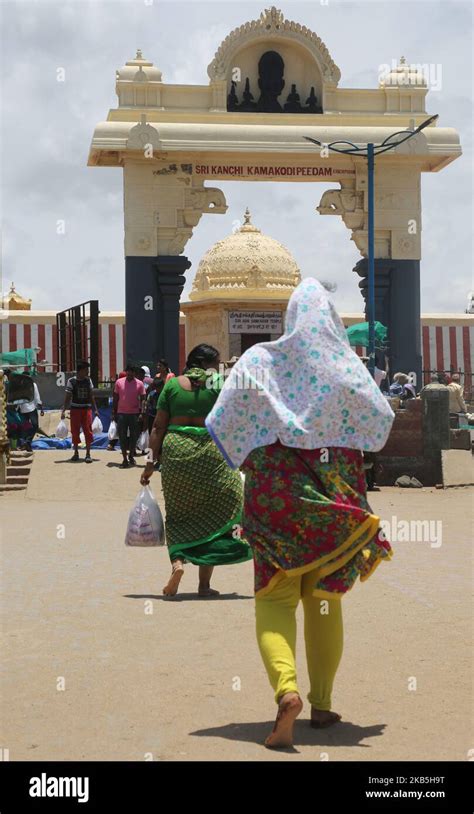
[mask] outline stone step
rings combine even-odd
[[[10,464],[7,466],[23,467],[27,468],[31,466],[33,462],[33,458],[18,458],[10,456]]]
[[[28,459],[33,459],[34,454],[35,453],[24,450],[10,450],[10,458],[14,458],[19,460]]]
[[[18,485],[23,484],[26,486],[28,482],[28,474],[17,475],[13,475],[8,472],[7,471],[7,475],[6,479],[7,485]]]
[[[0,494],[5,493],[16,491],[26,490],[27,486],[24,484],[12,484],[6,483],[8,484],[0,484]]]
[[[11,465],[7,465],[7,471],[6,469],[7,478],[10,476],[15,476],[15,475],[28,477],[31,471],[31,467],[26,465],[19,465],[17,464],[13,465],[9,464]]]

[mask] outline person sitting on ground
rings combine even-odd
[[[463,396],[463,389],[460,383],[460,378],[459,374],[455,373],[451,375],[451,381],[447,386],[449,393],[449,413],[466,413],[467,411],[466,405]]]
[[[394,375],[392,384],[390,387],[390,395],[398,397],[402,401],[414,398],[416,398],[416,391],[414,385],[411,383],[408,375],[400,372]]]
[[[79,461],[79,454],[78,449],[80,441],[81,428],[85,436],[86,450],[85,463],[92,463],[90,452],[91,445],[93,441],[92,422],[92,407],[94,411],[95,417],[99,415],[93,392],[93,383],[89,376],[89,363],[81,360],[77,365],[77,374],[69,379],[66,386],[65,400],[60,419],[64,420],[66,410],[70,409],[71,432],[74,451],[71,461],[75,462]]]

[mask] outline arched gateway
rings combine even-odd
[[[378,89],[339,89],[340,72],[320,38],[304,26],[286,19],[273,7],[230,33],[220,46],[208,69],[209,85],[170,85],[163,82],[161,71],[137,52],[137,56],[116,73],[116,90],[120,103],[94,131],[88,165],[123,167],[124,177],[126,281],[126,341],[128,358],[151,364],[164,355],[177,369],[179,338],[179,301],[190,262],[182,253],[202,215],[225,213],[227,206],[223,192],[211,184],[217,180],[335,182],[335,189],[324,192],[317,208],[320,215],[341,216],[363,258],[355,266],[364,296],[367,290],[367,169],[365,160],[318,150],[303,137],[309,136],[324,143],[346,140],[357,144],[380,143],[392,133],[421,124],[427,117],[425,101],[428,90],[422,71],[403,61],[380,80]],[[421,372],[420,312],[421,172],[436,172],[462,154],[456,130],[429,126],[414,138],[377,159],[375,177],[376,318],[389,326],[392,368]]]

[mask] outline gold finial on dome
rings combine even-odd
[[[9,310],[31,310],[31,299],[26,299],[16,292],[15,286],[13,282],[12,282],[8,293],[5,299],[4,309]]]
[[[239,231],[242,232],[249,232],[260,233],[260,231],[251,221],[251,215],[248,207],[247,207],[244,214],[244,222]]]
[[[143,58],[142,52],[141,49],[137,48],[136,57],[135,55],[135,60],[142,60]]]

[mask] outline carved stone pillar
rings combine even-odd
[[[157,284],[161,311],[159,324],[160,332],[160,346],[163,350],[162,357],[166,359],[173,372],[180,372],[179,367],[179,315],[180,311],[179,304],[185,281],[185,271],[191,266],[191,262],[184,256],[162,256],[157,257]]]
[[[173,163],[157,152],[150,160],[144,158],[126,162],[124,169],[126,284],[126,351],[129,361],[154,367],[159,358],[166,358],[174,371],[178,370],[179,358],[179,302],[185,281],[185,273],[192,263],[181,253],[203,214],[208,213],[216,214],[225,213],[227,207],[224,195],[219,189],[204,187],[203,180],[192,176],[191,165]],[[131,130],[131,146],[143,145],[143,149],[160,148],[157,129],[143,122]]]
[[[375,185],[375,319],[388,327],[390,372],[416,372],[417,384],[421,385],[420,263],[421,235],[420,171],[416,167],[405,169],[387,162],[376,164]],[[324,192],[317,210],[321,215],[339,215],[352,233],[351,237],[364,258],[357,263],[354,269],[362,278],[359,286],[366,302],[368,285],[367,172],[365,162],[359,161],[354,164],[356,171],[355,179],[341,181],[341,189]]]
[[[419,388],[422,382],[421,332],[420,311],[420,262],[416,260],[403,260],[375,259],[375,319],[388,327],[388,335],[390,376],[397,372],[416,373],[416,383]],[[368,270],[368,261],[364,258],[357,263],[353,270],[363,278],[359,284],[366,304],[365,315],[367,320]]]

